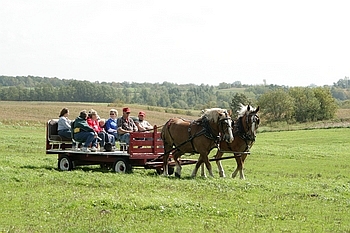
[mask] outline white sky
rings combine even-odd
[[[179,0],[172,1],[164,0],[80,0],[0,0],[0,75],[54,77],[68,79],[115,82],[149,82],[153,83],[166,81],[181,84],[188,83],[217,85],[221,82],[231,83],[238,80],[245,84],[262,84],[265,78],[267,84],[288,85],[286,86],[328,85],[350,76],[350,1],[324,1],[292,0],[294,1],[272,0],[235,1]]]

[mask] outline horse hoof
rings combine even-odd
[[[175,172],[175,177],[177,178],[181,178],[181,175]]]

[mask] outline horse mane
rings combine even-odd
[[[220,113],[224,113],[228,114],[228,111],[226,109],[218,108],[209,108],[211,109],[206,109],[202,110],[202,112],[201,119],[206,118],[210,121],[213,121],[214,123],[218,123],[217,122],[219,118],[220,117],[218,117]]]
[[[238,115],[238,119],[240,117],[242,117],[246,114],[248,113],[248,107],[249,106],[249,113],[254,111],[257,109],[255,108],[250,105],[246,105],[248,106],[241,104],[243,103],[240,103],[240,110],[237,111]]]

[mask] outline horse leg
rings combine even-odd
[[[172,149],[173,148],[166,143],[164,143],[164,153],[165,151],[163,158],[163,175],[165,176],[169,176],[168,170],[168,166],[169,154]]]
[[[208,156],[204,156],[204,162],[206,166],[207,170],[208,168],[209,176],[214,177],[211,164],[209,160]]]
[[[245,179],[243,171],[242,167],[243,168],[242,156],[245,156],[243,155],[240,156],[236,158],[237,167],[233,173],[232,174],[232,178],[235,178],[238,172],[240,172],[240,179]]]
[[[204,163],[202,163],[201,166],[201,177],[205,177],[206,178],[205,168],[204,167]]]
[[[234,178],[235,178],[238,172],[239,162],[240,164],[241,158],[242,157],[237,157],[235,158],[237,166],[233,173],[232,173],[231,177]]]
[[[200,155],[200,157],[193,171],[191,176],[194,177],[195,177],[198,170],[201,165],[201,164],[205,163],[207,170],[208,168],[209,174],[212,178],[213,176],[212,168],[207,155],[206,156]]]
[[[217,160],[216,162],[218,169],[220,177],[226,177],[221,161],[222,160]],[[220,159],[222,157],[223,153],[218,150],[215,156],[215,159]]]
[[[175,160],[175,177],[180,178],[181,178],[181,172],[182,168],[180,164],[179,160]]]
[[[202,175],[203,173],[205,178],[206,177],[204,169],[203,159],[201,155],[200,155],[197,162],[196,161],[195,167],[191,175],[191,176],[193,179],[196,175],[198,171],[199,167],[203,167],[201,169],[201,175],[204,176]]]
[[[240,179],[241,179],[245,180],[244,169],[244,162],[247,156],[247,154],[243,154],[241,157],[241,164],[240,175]]]
[[[195,165],[195,168],[194,168],[192,173],[191,176],[193,179],[196,175],[198,170],[201,165],[202,163],[203,165],[203,161],[201,157],[201,155]]]
[[[175,163],[175,177],[180,178],[181,176],[181,172],[182,168],[179,160],[180,160],[181,153],[180,155],[179,152],[175,152],[173,155],[173,156]]]
[[[168,176],[169,175],[168,170],[168,156],[164,155],[163,160],[163,174],[164,176]]]
[[[204,164],[201,158],[199,158],[197,163],[200,163],[201,175],[201,177],[204,177],[205,179],[206,175],[204,165]],[[192,174],[193,176],[193,173]]]

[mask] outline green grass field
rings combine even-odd
[[[79,167],[71,172],[61,172],[57,170],[57,155],[45,155],[45,124],[35,126],[19,124],[0,124],[0,193],[0,232],[350,232],[350,197],[349,128],[306,130],[260,133],[245,165],[246,180],[228,178],[219,178],[217,172],[215,178],[189,178],[194,165],[184,166],[182,178],[157,176],[154,170],[137,169],[131,174],[121,174],[100,170],[98,166]],[[235,169],[235,160],[224,160],[223,163],[227,176]]]

